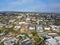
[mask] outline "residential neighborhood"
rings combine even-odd
[[[52,13],[44,13],[30,12],[0,12],[0,45],[60,45],[60,14]]]

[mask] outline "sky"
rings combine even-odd
[[[29,12],[49,12],[60,13],[60,0],[0,0],[0,11],[19,11],[26,12],[24,11]]]

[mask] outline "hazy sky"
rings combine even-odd
[[[28,12],[26,11],[39,12],[53,12],[60,13],[60,0],[0,0],[0,11],[25,11]]]

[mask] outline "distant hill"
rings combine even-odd
[[[35,14],[33,15],[37,14],[46,15],[60,15],[59,13],[46,13],[34,12],[25,12],[13,11],[0,11],[0,16],[11,15],[16,15],[21,14],[25,14],[29,13],[30,14]]]

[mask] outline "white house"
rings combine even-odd
[[[8,37],[10,38],[5,38],[3,42],[4,44],[5,45],[12,45],[17,44],[18,41],[19,40],[14,37]]]
[[[25,24],[25,22],[19,22],[19,24]]]
[[[51,39],[47,39],[45,43],[47,44],[45,45],[58,45],[57,41],[53,38],[49,38]]]
[[[15,20],[16,19],[12,19],[8,21],[11,22],[13,23]]]
[[[12,25],[7,25],[4,27],[8,28],[12,28],[14,26]]]
[[[18,18],[22,18],[21,14],[20,16],[16,17]]]
[[[60,32],[60,26],[52,25],[50,25],[50,26],[53,31]]]
[[[44,30],[50,30],[52,28],[48,27],[44,27]]]
[[[48,33],[49,36],[53,36],[54,37],[59,35],[56,33]]]
[[[35,27],[29,27],[29,30],[35,30]]]
[[[57,36],[53,38],[56,39],[58,41],[60,41],[60,36]]]
[[[43,32],[43,27],[41,25],[37,25],[36,27],[36,31],[39,32]]]
[[[59,45],[60,45],[60,36],[57,36],[53,38],[56,39]]]
[[[35,30],[35,26],[34,25],[30,25],[29,28],[29,30]]]
[[[21,28],[21,26],[20,25],[16,25],[14,28],[14,30],[17,30]]]
[[[26,21],[30,21],[30,18],[26,18]]]
[[[7,24],[4,24],[0,23],[0,26],[1,28]]]
[[[0,33],[0,37],[1,36],[5,35],[5,33]]]

